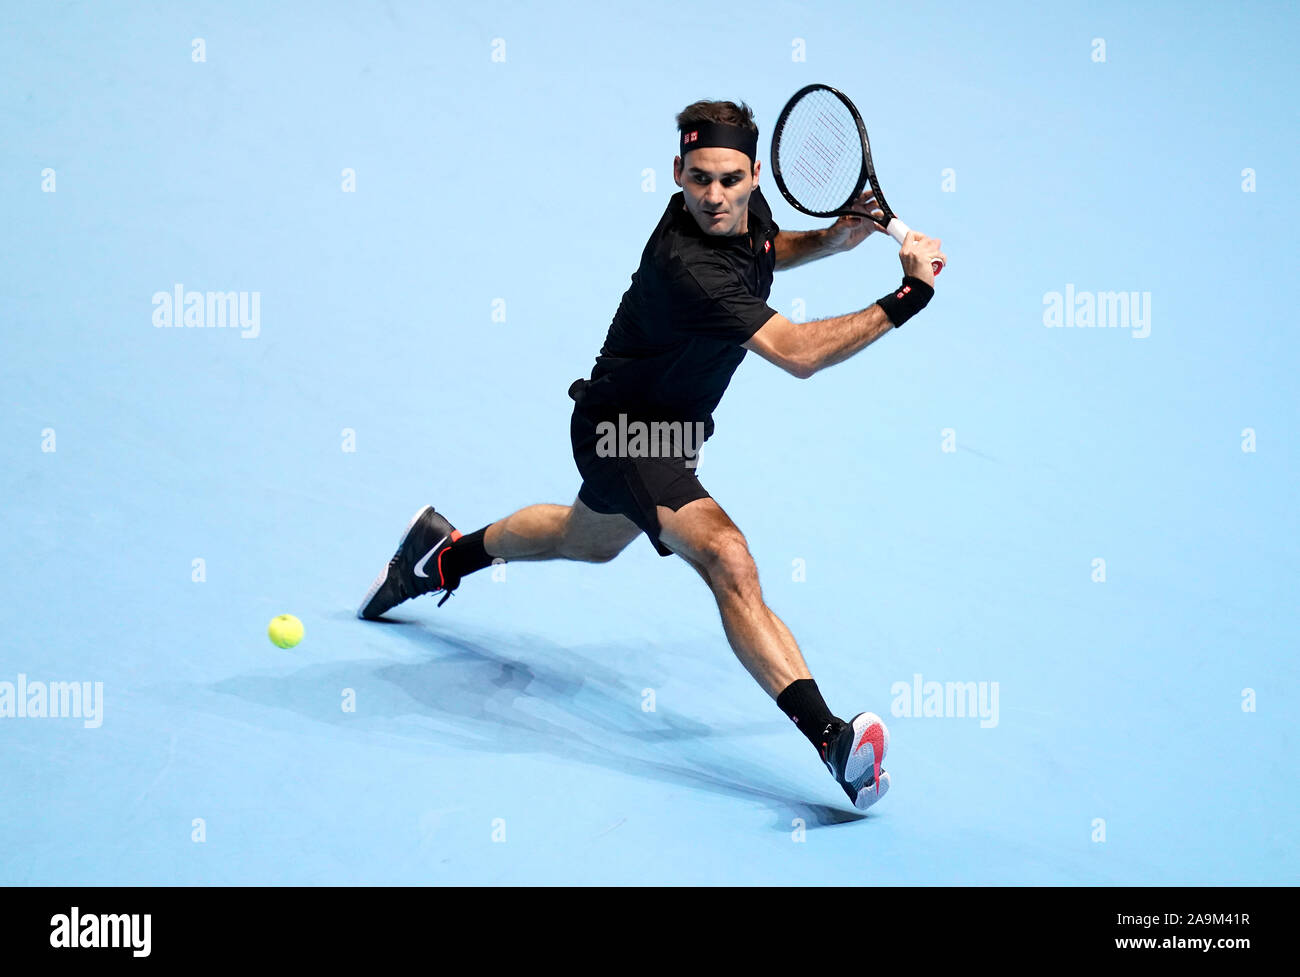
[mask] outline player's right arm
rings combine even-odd
[[[743,345],[798,378],[807,378],[819,371],[851,357],[895,326],[879,303],[853,313],[805,323],[795,323],[777,312]],[[939,249],[942,242],[913,231],[900,249],[899,255],[905,275],[919,279],[933,289],[934,277],[931,262],[934,257],[946,258]]]
[[[894,327],[878,304],[854,313],[805,323],[795,323],[777,312],[743,345],[797,378],[806,379],[823,369],[850,357]]]

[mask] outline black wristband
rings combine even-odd
[[[913,276],[905,276],[901,284],[896,290],[881,298],[877,302],[895,328],[901,325],[924,308],[933,296],[934,291],[932,286]]]

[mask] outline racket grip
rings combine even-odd
[[[886,231],[901,245],[905,242],[907,235],[911,232],[911,228],[898,218],[893,216],[886,227]],[[937,276],[943,271],[944,264],[942,260],[936,258],[931,261],[933,274]]]

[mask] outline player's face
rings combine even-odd
[[[748,232],[747,215],[750,195],[757,185],[760,165],[756,160],[751,170],[749,157],[738,150],[717,147],[689,150],[684,159],[677,157],[674,164],[675,183],[683,189],[685,206],[705,233],[720,236],[741,234]]]

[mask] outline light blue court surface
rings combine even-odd
[[[100,718],[0,717],[0,881],[11,883],[1293,883],[1297,878],[1297,514],[1300,348],[1293,309],[1299,16],[1294,5],[962,4],[245,4],[6,4],[0,41],[0,452],[0,684],[102,682]],[[772,608],[790,625],[836,714],[875,710],[890,722],[892,793],[863,820],[727,647],[712,599],[691,569],[638,540],[611,565],[514,564],[470,578],[441,610],[427,597],[366,625],[353,612],[413,511],[431,501],[467,533],[530,502],[571,502],[578,485],[568,446],[569,381],[588,372],[620,296],[671,193],[676,113],[698,97],[745,99],[757,112],[762,160],[784,99],[810,80],[836,84],[863,107],[889,201],[912,226],[942,238],[950,260],[929,310],[849,362],[801,382],[751,356],[736,375],[699,468],[702,480],[747,534]],[[876,236],[851,253],[778,274],[770,304],[792,317],[821,318],[866,307],[899,280],[896,245]],[[155,293],[245,292],[248,328],[155,326]],[[268,643],[266,622],[286,611],[303,619],[307,638],[288,652]],[[983,721],[930,694],[930,682],[984,692]],[[777,222],[789,230],[825,226],[793,211],[761,174]]]

